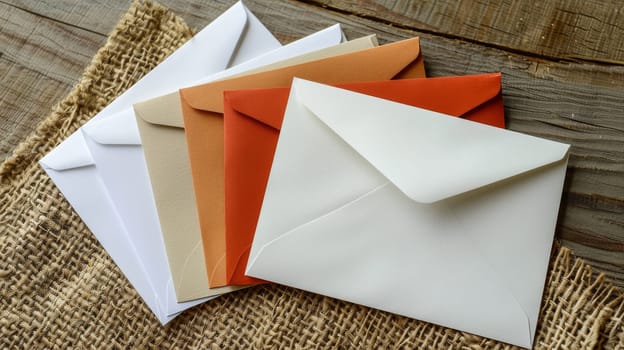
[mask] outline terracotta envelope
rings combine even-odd
[[[177,300],[186,301],[233,291],[241,287],[209,288],[199,223],[187,150],[183,120],[180,104],[179,92],[176,92],[138,103],[134,105],[137,124],[141,137],[141,142],[153,193]],[[377,45],[375,36],[369,36],[287,59],[283,59],[286,49],[293,49],[292,45],[299,45],[296,41],[282,48],[282,54],[259,58],[262,64],[256,61],[250,66],[249,61],[243,64],[206,78],[215,81],[225,77],[239,76],[296,64],[306,61],[366,49]]]
[[[291,88],[249,90],[229,91],[224,92],[224,132],[226,240],[226,259],[228,283],[232,285],[240,285],[258,283],[262,281],[244,275],[251,246],[267,183],[284,113]],[[344,84],[336,85],[345,89],[427,109],[478,122],[504,128],[504,114],[500,86],[500,73],[452,77],[402,80]]]
[[[378,47],[260,73],[216,82],[180,90],[185,131],[199,217],[209,282],[212,288],[227,285],[225,250],[225,188],[223,150],[223,91],[227,90],[257,88],[284,87],[289,85],[294,77],[298,77],[326,83],[339,83],[404,78],[424,77],[424,64],[421,56],[418,37]]]

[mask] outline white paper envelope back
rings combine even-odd
[[[134,245],[115,203],[102,179],[96,163],[89,150],[82,131],[78,130],[43,158],[39,162],[63,194],[156,315],[162,324],[172,319],[171,315],[191,305],[167,305],[168,289],[156,284],[153,276],[140,257],[140,251],[143,247]],[[233,6],[172,54],[159,65],[94,117],[87,126],[116,114],[133,113],[132,103],[175,90],[181,86],[192,83],[200,76],[220,72],[232,64],[240,63],[269,52],[281,46],[273,36],[241,2]],[[123,140],[139,134],[135,124],[127,124],[124,128],[118,129],[118,134],[112,136]],[[119,171],[121,167],[117,166],[113,170]],[[128,119],[134,122],[132,115]]]
[[[493,127],[324,85],[296,79],[293,83],[247,268],[248,275],[473,333],[524,347],[532,346],[566,168],[568,145]]]
[[[62,193],[69,201],[98,240],[127,278],[162,324],[166,323],[176,316],[169,317],[163,308],[157,294],[148,277],[142,264],[137,258],[136,250],[124,233],[125,230],[102,183],[98,181],[93,181],[93,173],[92,159],[81,133],[79,132],[73,134],[53,152],[46,156],[46,163],[42,165],[46,172],[53,180]],[[75,206],[80,203],[80,207]]]
[[[153,196],[133,109],[128,108],[121,111],[87,123],[82,129],[85,142],[89,149],[98,178],[103,184],[126,230],[127,237],[136,248],[138,258],[143,265],[148,279],[154,287],[162,308],[168,316],[177,313],[211,298],[201,298],[186,302],[177,302],[175,292]],[[299,54],[338,44],[342,37],[340,26],[335,25],[329,28],[301,39],[289,45],[281,47],[241,64],[216,73],[225,77],[245,70],[240,67],[253,68],[261,64],[271,63],[273,59],[278,59],[286,53]],[[186,75],[179,77],[169,77],[167,84],[160,84],[159,89],[167,88],[171,91],[190,83],[190,79],[195,80],[207,72],[206,66],[196,67],[192,65],[185,68],[190,71],[196,71],[195,75]],[[239,50],[249,46],[247,37],[241,40]],[[245,10],[237,15],[245,17]],[[187,50],[188,55],[194,53]],[[213,55],[218,55],[214,50]]]

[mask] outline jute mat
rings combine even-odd
[[[0,349],[153,348],[408,348],[457,349],[509,349],[513,347],[453,330],[277,285],[257,287],[223,296],[186,312],[165,327],[160,326],[134,290],[36,162],[41,157],[189,38],[193,34],[183,21],[162,7],[148,2],[138,2],[133,5],[111,34],[105,46],[99,51],[70,95],[56,107],[31,137],[22,143],[11,158],[0,165]],[[594,274],[588,265],[572,256],[569,250],[561,248],[554,253],[547,282],[535,349],[624,349],[624,300],[621,292]]]

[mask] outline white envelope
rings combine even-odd
[[[94,160],[89,151],[82,131],[78,130],[39,161],[41,165],[142,297],[161,323],[166,323],[179,312],[203,300],[176,304],[172,284],[161,285],[162,275],[154,275],[152,266],[146,268],[139,256],[147,243],[139,244],[140,252],[130,239],[127,229],[102,180]],[[132,103],[166,93],[193,82],[199,77],[224,70],[231,64],[238,64],[271,51],[281,46],[273,36],[240,1],[225,12],[99,113],[86,126],[117,114],[133,113]],[[123,139],[139,134],[136,125],[126,125],[123,129],[119,129],[116,137]],[[160,264],[159,271],[168,275],[168,267],[165,272]],[[132,114],[129,120],[135,121]]]
[[[103,183],[114,206],[118,212],[122,222],[126,226],[128,238],[136,248],[139,260],[143,263],[149,279],[162,299],[166,301],[164,307],[168,315],[179,312],[207,299],[203,298],[197,301],[177,303],[169,266],[144,155],[133,109],[127,109],[108,117],[88,123],[82,129],[84,138],[99,177]],[[232,75],[270,63],[276,60],[338,44],[343,39],[339,24],[272,51],[259,57],[212,75],[215,79]]]
[[[248,275],[465,331],[527,348],[532,346],[567,164],[568,145],[509,131],[304,80],[294,80],[292,87],[247,268]]]

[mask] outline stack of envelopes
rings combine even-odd
[[[505,130],[500,73],[426,79],[418,38],[378,46],[374,35],[346,42],[339,24],[283,46],[242,3],[238,2],[43,158],[39,162],[160,321],[164,324],[186,309],[226,293],[271,281],[526,347],[532,346],[566,168],[568,145]]]

